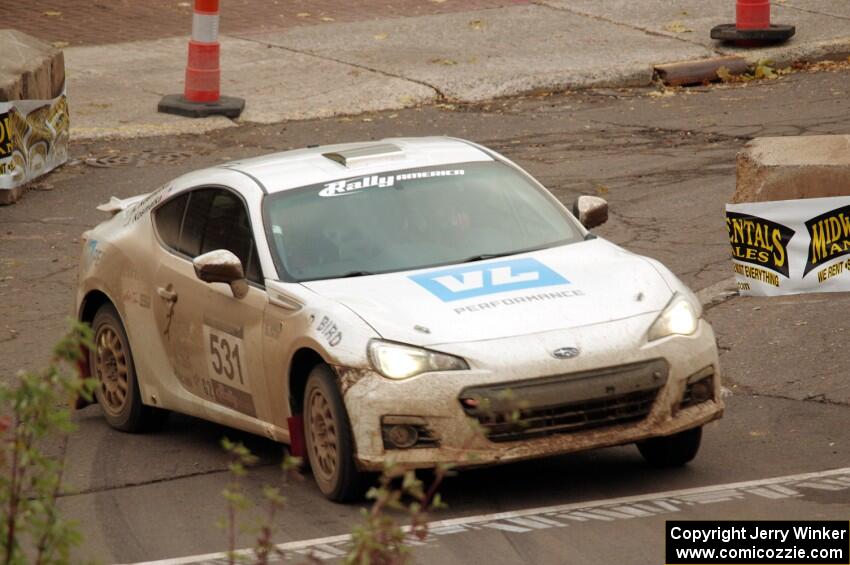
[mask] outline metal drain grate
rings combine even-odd
[[[192,153],[184,151],[160,151],[146,150],[138,153],[115,154],[86,158],[84,161],[86,165],[98,168],[111,168],[132,166],[141,167],[152,164],[161,165],[178,165],[194,155]]]

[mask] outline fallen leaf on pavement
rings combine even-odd
[[[729,68],[724,66],[719,67],[716,72],[718,77],[722,82],[726,83],[735,81],[735,76],[731,73]]]
[[[688,33],[693,32],[693,29],[688,27],[680,21],[674,21],[665,25],[664,28],[667,31],[674,33]]]
[[[480,20],[473,20],[468,23],[469,27],[475,30],[481,30],[485,27],[483,22]]]
[[[669,97],[675,95],[675,90],[669,89],[666,89],[649,93],[649,96],[654,97]]]
[[[427,62],[434,64],[438,64],[450,66],[455,65],[457,65],[457,62],[451,59],[439,58],[433,58],[435,59],[431,59]]]
[[[753,75],[755,79],[776,79],[778,76],[775,71],[770,61],[759,61],[754,71]]]

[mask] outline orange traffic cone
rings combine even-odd
[[[191,38],[189,42],[188,61],[185,76],[185,85],[183,95],[176,94],[164,96],[158,104],[158,111],[190,117],[203,117],[211,115],[222,115],[233,118],[238,117],[244,108],[245,103],[244,99],[220,95],[220,45],[218,41],[219,17],[219,0],[195,0]]]
[[[718,25],[711,30],[711,39],[734,42],[740,46],[757,46],[788,41],[796,32],[795,26],[789,25],[771,24],[770,7],[770,0],[737,0],[736,9],[736,23]]]

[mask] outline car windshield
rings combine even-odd
[[[302,281],[384,273],[484,259],[580,241],[581,234],[574,220],[545,192],[524,175],[511,167],[497,162],[475,162],[410,169],[344,179],[272,194],[264,199],[264,218],[273,254],[283,279]]]

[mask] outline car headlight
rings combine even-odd
[[[676,293],[649,329],[648,340],[651,341],[672,335],[691,335],[696,331],[701,313],[701,308],[694,306],[684,295]]]
[[[469,369],[467,362],[462,358],[421,348],[378,340],[373,340],[369,342],[368,351],[369,358],[374,368],[385,377],[393,379],[406,379],[422,373],[434,371],[463,370]]]

